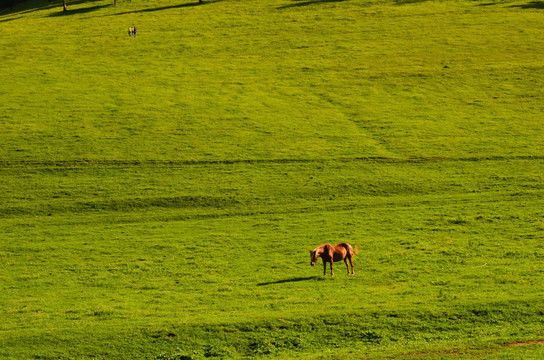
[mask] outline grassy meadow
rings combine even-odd
[[[544,4],[540,1],[265,0],[143,1],[71,1],[65,14],[61,3],[36,0],[0,12],[0,359],[254,359],[541,359],[544,353],[544,76]],[[322,243],[343,241],[358,245],[354,276],[346,276],[343,263],[336,263],[334,277],[322,276],[322,266],[311,267],[308,251]],[[128,26],[137,26],[137,37],[128,37]]]

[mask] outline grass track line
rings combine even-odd
[[[39,167],[64,168],[69,168],[86,167],[95,165],[99,166],[118,167],[143,166],[172,166],[217,165],[256,164],[286,164],[309,163],[331,163],[336,162],[343,163],[356,162],[386,164],[390,163],[395,164],[425,163],[428,162],[475,162],[482,161],[487,162],[502,161],[525,160],[544,160],[544,155],[520,155],[516,156],[496,156],[474,157],[413,157],[405,159],[380,157],[351,157],[311,159],[312,158],[290,159],[243,159],[221,160],[84,160],[36,161],[29,160],[13,161],[6,160],[0,161],[0,168],[24,167],[33,168]]]

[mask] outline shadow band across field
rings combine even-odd
[[[291,4],[280,6],[279,5],[278,9],[284,9],[296,7],[300,7],[314,5],[324,4],[329,3],[333,3],[347,1],[345,0],[314,0],[304,1],[294,0],[295,2]]]
[[[257,285],[260,286],[265,286],[269,285],[280,284],[298,282],[305,281],[314,280],[318,278],[317,276],[313,276],[309,277],[297,277],[267,282],[258,283]]]
[[[525,4],[518,4],[506,6],[509,8],[530,9],[537,9],[544,10],[544,1],[538,0],[536,1],[531,1]],[[495,1],[491,2],[482,3],[477,5],[482,7],[487,6],[495,6],[502,5],[503,3]]]
[[[526,4],[516,5],[512,5],[509,7],[513,8],[530,9],[537,9],[544,10],[544,1],[532,1]]]
[[[159,11],[166,10],[177,9],[188,8],[198,6],[208,5],[216,3],[223,0],[204,0],[201,2],[197,1],[199,0],[195,0],[191,2],[178,4],[167,6],[153,8],[149,8],[138,10],[128,11],[112,14],[112,16],[122,15],[134,13],[142,13]]]
[[[108,4],[106,5],[101,5],[89,7],[72,9],[70,7],[69,9],[65,11],[61,11],[50,14],[49,17],[70,16],[68,15],[83,14],[88,13],[112,6],[110,5],[112,4]]]

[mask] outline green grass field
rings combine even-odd
[[[541,359],[544,355],[544,76],[544,4],[540,1],[437,1],[289,0],[120,1],[69,2],[66,14],[59,2],[33,1],[0,13],[0,359],[138,359],[171,360],[215,358],[341,359]],[[342,263],[336,264],[334,278],[322,276],[322,266],[311,267],[308,251],[322,243],[343,241],[359,246],[354,276],[347,276]],[[128,37],[127,27],[137,26],[137,37]]]

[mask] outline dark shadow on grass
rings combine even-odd
[[[68,10],[66,11],[61,11],[50,14],[48,17],[56,17],[73,15],[78,14],[83,14],[99,10],[103,8],[109,7],[113,5],[109,4],[106,4],[108,5],[101,5],[89,7],[73,9],[68,8]]]
[[[43,0],[38,2],[32,1],[23,1],[16,5],[12,8],[6,10],[8,14],[24,14],[42,10],[46,10],[51,9],[58,8],[62,10],[63,5],[62,1],[54,0],[55,1]],[[67,0],[67,5],[69,10],[71,6],[78,5],[85,3],[93,3],[91,2],[102,1],[100,0]]]
[[[284,279],[275,281],[259,283],[258,282],[257,286],[264,286],[278,284],[290,283],[297,282],[313,280],[319,279],[320,278],[316,276],[312,276],[310,277],[299,277]]]
[[[511,8],[532,9],[537,9],[544,10],[544,1],[532,1],[526,4],[514,5],[508,6]]]
[[[421,3],[429,1],[430,0],[395,0],[395,4],[400,6],[401,5],[407,5]]]
[[[185,8],[207,5],[219,2],[222,0],[204,0],[201,2],[195,1],[193,2],[173,5],[154,8],[143,9],[123,12],[119,13],[112,14],[112,16],[122,15],[134,13],[138,13],[153,12],[157,11],[174,9]]]
[[[307,6],[323,4],[330,3],[334,3],[346,1],[347,0],[309,0],[305,1],[295,0],[294,3],[286,5],[280,6],[276,9],[282,9]]]
[[[22,16],[19,16],[19,17],[7,19],[4,19],[0,20],[0,24],[1,23],[7,22],[15,20],[22,18]]]

